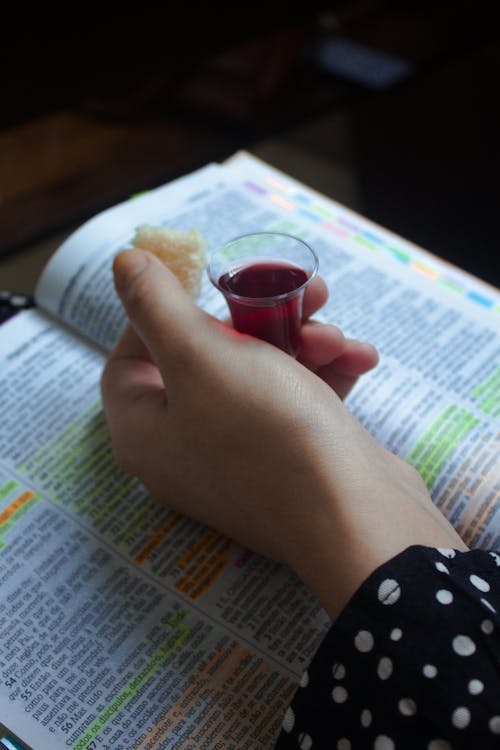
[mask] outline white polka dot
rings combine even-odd
[[[469,725],[471,716],[470,712],[467,708],[462,706],[455,709],[452,714],[452,723],[455,728],[460,729],[464,729]]]
[[[437,674],[437,668],[433,665],[429,664],[425,664],[423,668],[423,672],[424,676],[431,679],[435,677]]]
[[[332,694],[333,701],[336,703],[343,703],[347,700],[348,696],[348,692],[343,686],[338,686],[333,689]]]
[[[492,556],[497,566],[500,566],[500,555],[494,552],[492,552],[488,553]]]
[[[416,712],[416,705],[415,701],[410,698],[402,698],[398,703],[398,708],[401,714],[405,716],[413,716]]]
[[[438,571],[447,574],[449,574],[449,570],[445,564],[441,562],[437,562],[436,564],[435,562],[435,566]]]
[[[361,714],[360,721],[362,726],[365,728],[369,727],[372,721],[372,714],[370,710],[368,709],[364,709]]]
[[[354,642],[355,646],[357,650],[364,653],[369,652],[373,648],[374,644],[374,640],[372,634],[368,631],[364,630],[360,630],[355,637]]]
[[[440,554],[449,559],[454,558],[456,554],[455,550],[448,548],[437,548],[437,550]]]
[[[332,671],[334,679],[340,680],[344,678],[346,674],[346,670],[344,665],[340,663],[334,663],[333,668],[332,666]]]
[[[484,689],[484,685],[481,681],[477,679],[473,679],[468,683],[468,687],[469,693],[473,695],[477,695],[481,693]]]
[[[447,741],[439,738],[431,740],[427,747],[427,750],[453,750],[452,745]]]
[[[463,656],[468,656],[472,654],[477,650],[475,644],[470,637],[463,635],[458,635],[453,639],[452,644],[453,649],[458,655]]]
[[[337,750],[351,750],[351,742],[346,738],[342,738],[338,740],[337,745]]]
[[[393,740],[389,737],[385,735],[380,735],[376,737],[374,744],[374,750],[394,750],[395,746]]]
[[[496,610],[490,602],[483,598],[480,599],[480,600],[483,605],[487,608],[494,613],[496,613]]]
[[[306,669],[302,674],[299,685],[303,688],[307,687],[309,683],[309,677],[308,672]]]
[[[298,741],[300,750],[309,750],[312,748],[313,744],[312,739],[309,735],[305,733],[301,733],[299,736]]]
[[[294,727],[295,719],[294,713],[292,708],[288,707],[283,720],[282,724],[282,728],[285,732],[290,733]]]
[[[378,677],[382,680],[386,680],[392,675],[393,669],[393,664],[390,658],[386,657],[382,657],[379,662],[377,668],[377,673]]]
[[[489,720],[488,725],[489,728],[492,733],[498,735],[500,734],[500,716],[496,715]]]
[[[436,598],[438,602],[444,605],[450,604],[453,600],[453,594],[449,591],[444,589],[440,589],[436,594]]]
[[[494,625],[493,623],[490,619],[486,619],[482,621],[481,625],[481,629],[483,633],[488,634],[488,635],[492,633],[494,629]]]
[[[490,590],[490,586],[488,582],[473,573],[470,577],[471,583],[479,590],[483,592],[487,592]]]
[[[393,579],[385,579],[378,587],[378,600],[385,605],[391,605],[395,603],[399,600],[401,593],[401,588],[398,582]]]
[[[391,631],[390,636],[391,640],[395,641],[399,641],[402,637],[403,633],[401,629],[399,628],[395,628]]]

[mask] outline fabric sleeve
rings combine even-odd
[[[275,750],[311,750],[402,749],[449,750],[453,748],[500,748],[500,554],[481,550],[464,552],[413,545],[377,569],[358,590],[331,627],[301,681],[292,703],[285,716]]]

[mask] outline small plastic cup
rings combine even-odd
[[[237,331],[257,337],[276,346],[295,358],[298,351],[304,291],[318,271],[318,258],[314,250],[304,241],[288,234],[273,232],[258,232],[237,237],[216,250],[210,255],[207,269],[210,280],[222,293],[227,301],[234,327]]]

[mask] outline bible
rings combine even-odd
[[[378,368],[361,378],[346,400],[347,406],[380,443],[418,468],[435,502],[471,547],[493,547],[500,543],[500,293],[496,289],[379,226],[243,151],[221,164],[213,164],[102,212],[72,233],[51,257],[35,289],[36,308],[22,311],[0,327],[0,719],[4,726],[0,747],[27,747],[36,750],[220,750],[269,750],[277,738],[286,708],[329,624],[325,611],[289,570],[156,503],[138,481],[121,473],[114,463],[99,394],[99,379],[106,356],[125,327],[125,314],[113,288],[111,265],[115,254],[129,245],[138,225],[149,224],[183,230],[198,229],[211,250],[244,233],[269,230],[299,236],[315,249],[331,297],[317,318],[339,326],[348,336],[372,342],[381,353]],[[225,301],[205,275],[198,304],[217,318],[227,317]]]

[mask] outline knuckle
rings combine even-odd
[[[122,472],[128,475],[135,476],[137,475],[137,465],[132,453],[123,446],[119,440],[114,439],[112,443],[112,453],[115,463],[120,470]]]
[[[151,296],[149,274],[143,272],[134,277],[128,284],[124,301],[126,306],[129,311],[135,311],[143,309],[148,302]]]

